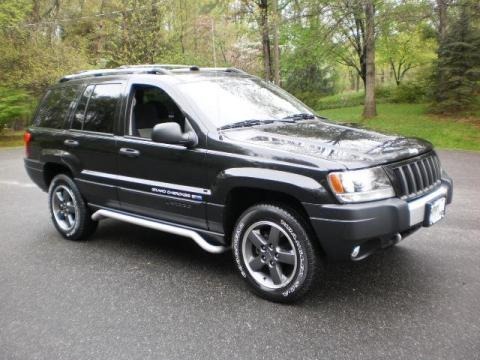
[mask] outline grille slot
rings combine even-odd
[[[431,154],[425,157],[414,159],[409,162],[391,166],[397,187],[397,193],[401,198],[406,199],[417,197],[428,191],[441,183],[441,169],[439,160],[435,154]]]

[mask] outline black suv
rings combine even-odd
[[[444,216],[446,204],[452,201],[452,181],[443,170],[431,144],[420,139],[392,136],[331,123],[281,89],[236,69],[161,65],[146,65],[83,72],[64,77],[46,93],[25,136],[26,150],[25,167],[31,179],[49,194],[49,206],[54,226],[67,239],[80,240],[93,233],[100,219],[111,218],[191,238],[207,252],[220,253],[231,248],[238,271],[256,293],[270,300],[287,302],[296,300],[310,288],[323,260],[362,260],[376,250],[391,246],[421,227],[432,225]]]

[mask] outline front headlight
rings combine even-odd
[[[340,172],[333,172],[328,175],[328,181],[332,190],[340,201],[348,203],[357,202],[362,202],[390,198],[396,196],[391,183],[382,167],[378,167],[366,169]]]

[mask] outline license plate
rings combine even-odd
[[[430,226],[436,223],[440,220],[445,216],[446,199],[447,198],[443,197],[426,204],[426,207],[425,226]]]

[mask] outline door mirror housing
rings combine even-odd
[[[182,145],[188,148],[195,146],[198,142],[198,139],[196,135],[193,131],[189,131],[185,133],[183,133],[179,124],[175,122],[167,122],[165,123],[161,123],[154,126],[151,137],[152,141],[156,142],[169,144]]]

